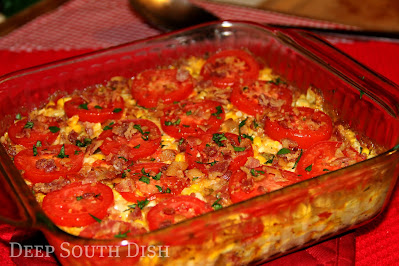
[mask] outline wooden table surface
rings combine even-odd
[[[289,14],[341,23],[351,25],[358,26],[364,29],[371,30],[377,30],[395,32],[399,32],[399,0],[213,0],[215,1],[232,3],[245,5],[267,10],[271,10]]]

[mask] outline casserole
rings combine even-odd
[[[378,144],[387,148],[386,152],[370,160],[228,207],[167,228],[123,240],[89,240],[68,235],[53,224],[43,213],[2,147],[1,151],[2,181],[7,188],[4,195],[9,194],[6,198],[15,207],[2,210],[4,220],[19,225],[29,225],[42,229],[51,244],[55,247],[57,256],[63,264],[128,262],[184,264],[190,260],[194,263],[215,264],[233,260],[241,264],[269,259],[356,227],[376,216],[387,203],[396,180],[398,155],[394,147],[397,143],[398,132],[397,109],[398,91],[395,85],[353,61],[321,40],[307,33],[273,29],[250,23],[226,22],[212,23],[182,31],[157,37],[54,63],[5,76],[0,82],[1,110],[1,134],[3,134],[15,115],[44,103],[51,94],[61,89],[68,92],[102,82],[116,75],[130,76],[145,69],[170,63],[179,58],[191,55],[200,56],[206,52],[213,52],[222,47],[235,48],[245,47],[273,67],[273,71],[304,91],[311,85],[319,89],[327,103],[338,116],[355,130],[364,134]],[[138,258],[132,248],[157,244],[169,245],[168,255],[161,258]],[[92,247],[100,245],[113,252],[114,256],[105,256],[102,248],[93,257],[72,256],[67,251],[79,251],[81,247]],[[267,226],[259,240],[248,242],[243,230],[261,221]],[[179,245],[170,246],[170,235],[179,240]],[[333,213],[321,222],[320,215],[326,212]],[[115,257],[116,246],[119,253]]]

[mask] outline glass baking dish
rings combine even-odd
[[[360,64],[321,39],[307,32],[284,29],[277,29],[253,23],[236,21],[224,21],[205,24],[184,30],[166,34],[8,74],[0,78],[0,135],[4,134],[16,114],[42,105],[53,94],[59,91],[69,92],[104,82],[114,76],[130,77],[143,70],[172,62],[191,55],[198,56],[222,49],[245,48],[260,58],[279,75],[305,92],[309,86],[317,88],[323,96],[328,108],[355,131],[363,134],[386,149],[384,153],[363,162],[301,182],[261,196],[158,230],[129,238],[120,238],[113,240],[94,240],[73,236],[61,230],[47,218],[2,146],[0,148],[1,220],[17,226],[27,226],[42,230],[60,262],[66,265],[85,264],[136,263],[146,265],[180,265],[193,264],[208,265],[260,263],[294,251],[355,228],[369,221],[378,215],[388,203],[397,178],[399,157],[398,151],[399,123],[398,117],[399,89],[395,84]]]

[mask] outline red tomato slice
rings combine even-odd
[[[81,97],[73,97],[70,101],[66,102],[64,106],[65,112],[68,117],[71,117],[78,114],[80,121],[94,122],[95,123],[99,122],[101,123],[107,120],[116,120],[121,118],[123,113],[124,106],[124,102],[122,98],[118,97],[114,100],[110,99],[113,97],[107,97],[103,95],[97,95],[93,94],[87,99],[91,102],[87,102],[87,101]]]
[[[235,106],[240,110],[248,114],[255,116],[256,114],[260,114],[264,113],[267,109],[279,109],[284,106],[290,106],[292,102],[292,92],[288,88],[287,84],[281,84],[277,85],[271,82],[261,81],[250,81],[247,86],[247,83],[237,83],[234,87],[230,99],[231,103]]]
[[[293,108],[284,108],[281,114],[279,113],[274,117],[270,117],[265,123],[265,133],[273,139],[280,141],[283,139],[289,139],[295,141],[300,148],[307,148],[313,144],[320,141],[327,140],[331,137],[332,131],[332,123],[331,119],[328,115],[321,111],[306,107],[295,107]]]
[[[16,144],[22,145],[27,148],[31,148],[36,145],[39,140],[42,146],[48,146],[52,144],[57,138],[59,134],[59,125],[54,119],[50,118],[46,118],[44,122],[36,120],[30,121],[26,119],[21,120],[16,123],[12,124],[9,129],[8,134],[11,140]]]
[[[198,168],[206,174],[210,172],[219,172],[223,173],[229,170],[233,171],[237,170],[246,163],[248,157],[253,157],[253,149],[250,140],[241,137],[241,143],[239,142],[238,135],[230,133],[219,133],[221,132],[213,134],[207,134],[201,137],[201,144],[196,146],[190,147],[185,153],[186,160],[190,168]]]
[[[140,163],[129,167],[130,175],[134,180],[135,184],[136,190],[135,192],[120,192],[123,198],[130,202],[137,202],[137,200],[142,201],[146,199],[151,200],[158,198],[167,198],[171,197],[175,195],[179,195],[184,188],[189,184],[184,180],[181,179],[174,176],[167,176],[164,174],[162,174],[162,168],[166,167],[168,164],[160,163]]]
[[[315,144],[308,148],[303,154],[297,165],[297,170],[298,174],[302,175],[303,179],[307,179],[316,176],[324,174],[356,163],[362,161],[366,159],[366,157],[358,152],[357,152],[351,147],[345,147],[342,142],[324,141]]]
[[[125,238],[145,233],[147,231],[143,228],[139,228],[127,222],[114,220],[106,220],[99,223],[93,223],[84,228],[78,236],[93,239],[106,239]]]
[[[107,155],[111,154],[120,155],[131,160],[135,160],[152,155],[160,146],[161,142],[161,133],[156,124],[148,120],[142,119],[135,119],[133,120],[124,120],[110,126],[108,130],[104,130],[98,139],[104,141],[100,148],[103,154]]]
[[[212,56],[206,61],[201,70],[201,76],[206,80],[211,80],[215,86],[221,88],[225,88],[231,86],[235,83],[243,79],[258,79],[259,73],[259,65],[255,59],[251,55],[246,52],[242,50],[225,50],[227,51],[222,51]]]
[[[107,213],[107,209],[114,204],[114,199],[112,189],[105,185],[100,183],[94,183],[82,184],[78,182],[64,187],[60,190],[49,193],[43,200],[42,208],[48,217],[55,223],[60,226],[67,226],[71,227],[84,226],[97,222],[96,219],[103,219]]]
[[[132,96],[136,99],[138,104],[147,108],[156,107],[159,102],[162,102],[166,104],[172,103],[175,101],[180,101],[187,98],[193,90],[193,81],[191,76],[188,71],[180,69],[158,69],[156,70],[147,70],[139,74],[132,82]]]
[[[187,219],[212,211],[211,207],[207,205],[207,203],[197,198],[190,196],[180,195],[182,196],[176,196],[174,197],[159,203],[155,207],[151,208],[147,215],[147,219],[149,226],[150,230],[157,230],[155,229],[166,227],[183,220]]]
[[[241,170],[235,171],[229,181],[229,192],[232,202],[235,203],[243,201],[253,197],[267,193],[298,182],[302,180],[301,177],[294,173],[287,171],[267,166],[263,166],[258,168],[252,169],[247,173]]]
[[[161,126],[164,132],[175,138],[179,138],[187,136],[198,136],[207,133],[211,134],[217,132],[225,118],[225,113],[221,103],[213,101],[206,100],[198,102],[183,101],[178,104],[172,104],[164,109],[164,114],[161,118]]]
[[[82,167],[83,163],[84,153],[76,146],[66,144],[68,145],[57,145],[23,150],[14,157],[14,162],[17,168],[24,171],[23,176],[33,183],[48,183],[60,177],[66,177],[78,173]]]

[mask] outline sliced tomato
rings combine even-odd
[[[43,146],[48,146],[52,144],[58,137],[60,128],[58,122],[51,118],[44,118],[42,119],[29,121],[31,120],[25,119],[21,120],[11,125],[8,131],[8,134],[13,143],[17,144],[22,145],[27,148],[31,148],[39,143]]]
[[[279,113],[274,116],[267,119],[265,123],[265,133],[273,139],[280,141],[283,139],[289,139],[295,141],[300,148],[307,148],[313,144],[320,141],[327,140],[331,137],[332,131],[332,120],[326,113],[307,107],[295,107],[293,108],[284,108],[281,113]]]
[[[121,96],[115,97],[111,97],[100,94],[89,94],[83,98],[78,96],[73,98],[65,103],[64,107],[66,115],[69,117],[76,115],[78,115],[80,121],[84,121],[96,123],[99,122],[101,123],[107,120],[116,120],[121,118],[123,113],[124,107],[124,101]]]
[[[18,153],[14,158],[14,162],[17,168],[24,171],[23,176],[33,183],[48,183],[60,177],[66,177],[78,173],[82,167],[83,163],[84,153],[77,147],[73,145],[53,145],[55,146],[41,147],[34,147],[31,149],[25,149]]]
[[[164,132],[175,138],[179,138],[187,136],[198,136],[207,133],[214,133],[218,131],[225,118],[225,113],[221,103],[208,100],[196,102],[190,101],[183,101],[177,104],[172,104],[164,109],[164,114],[161,118],[161,126]]]
[[[246,52],[242,50],[226,50],[215,54],[208,59],[203,66],[200,73],[202,77],[206,80],[211,80],[214,86],[221,88],[225,88],[231,86],[236,83],[243,79],[258,79],[259,73],[259,65],[255,59],[251,55]]]
[[[104,141],[100,148],[103,154],[107,155],[111,154],[120,155],[131,160],[135,160],[152,155],[160,146],[161,142],[161,133],[156,124],[148,120],[142,119],[136,119],[132,120],[124,120],[110,126],[108,126],[108,130],[104,130],[98,138],[100,140],[104,140]]]
[[[288,89],[288,85],[280,83],[281,84],[276,84],[271,82],[263,81],[256,80],[242,83],[235,84],[230,98],[231,103],[235,106],[240,110],[246,113],[254,116],[257,114],[263,114],[266,110],[275,109],[279,109],[284,106],[290,106],[292,102],[292,93],[290,89]]]
[[[105,220],[100,223],[93,223],[84,228],[78,236],[93,239],[113,239],[118,238],[122,239],[136,235],[142,234],[146,232],[145,228],[135,226],[127,222],[114,220]]]
[[[120,192],[123,198],[130,202],[142,201],[146,199],[151,200],[158,198],[167,198],[171,197],[175,195],[179,195],[184,188],[187,187],[188,183],[186,180],[183,180],[174,176],[167,176],[161,172],[166,168],[168,164],[160,163],[139,163],[129,167],[129,176],[134,179],[135,186],[136,190],[133,192]]]
[[[267,193],[298,182],[302,180],[298,174],[268,166],[263,166],[258,168],[252,169],[248,169],[248,173],[241,170],[234,172],[229,181],[229,191],[230,197],[233,203],[241,202],[250,198]]]
[[[195,197],[182,195],[180,196],[176,196],[167,200],[161,202],[152,208],[150,210],[147,215],[147,219],[149,226],[150,230],[154,230],[172,225],[173,224],[181,221],[187,219],[212,211],[212,208],[205,202]]]
[[[193,90],[193,81],[191,75],[187,70],[179,69],[159,69],[155,70],[147,70],[142,72],[133,79],[132,84],[132,96],[136,99],[138,104],[147,108],[156,107],[159,102],[163,102],[165,104],[173,103],[175,101],[180,101],[187,98]]]
[[[114,204],[114,199],[112,189],[101,183],[92,183],[84,184],[77,182],[64,187],[60,190],[49,193],[44,197],[42,207],[47,216],[56,224],[60,226],[67,226],[72,227],[85,226],[93,223],[98,222],[106,216],[108,208]]]
[[[323,141],[313,145],[306,150],[301,157],[298,163],[297,168],[297,172],[305,179],[324,174],[356,163],[362,161],[366,159],[365,155],[363,155],[353,149],[352,147],[344,146],[342,142],[327,141]]]
[[[192,146],[185,152],[186,161],[189,165],[190,168],[197,168],[205,173],[216,172],[224,173],[228,170],[237,170],[246,163],[248,157],[253,156],[253,149],[250,140],[241,137],[239,142],[239,136],[232,133],[220,133],[208,134],[201,137],[200,145]]]

